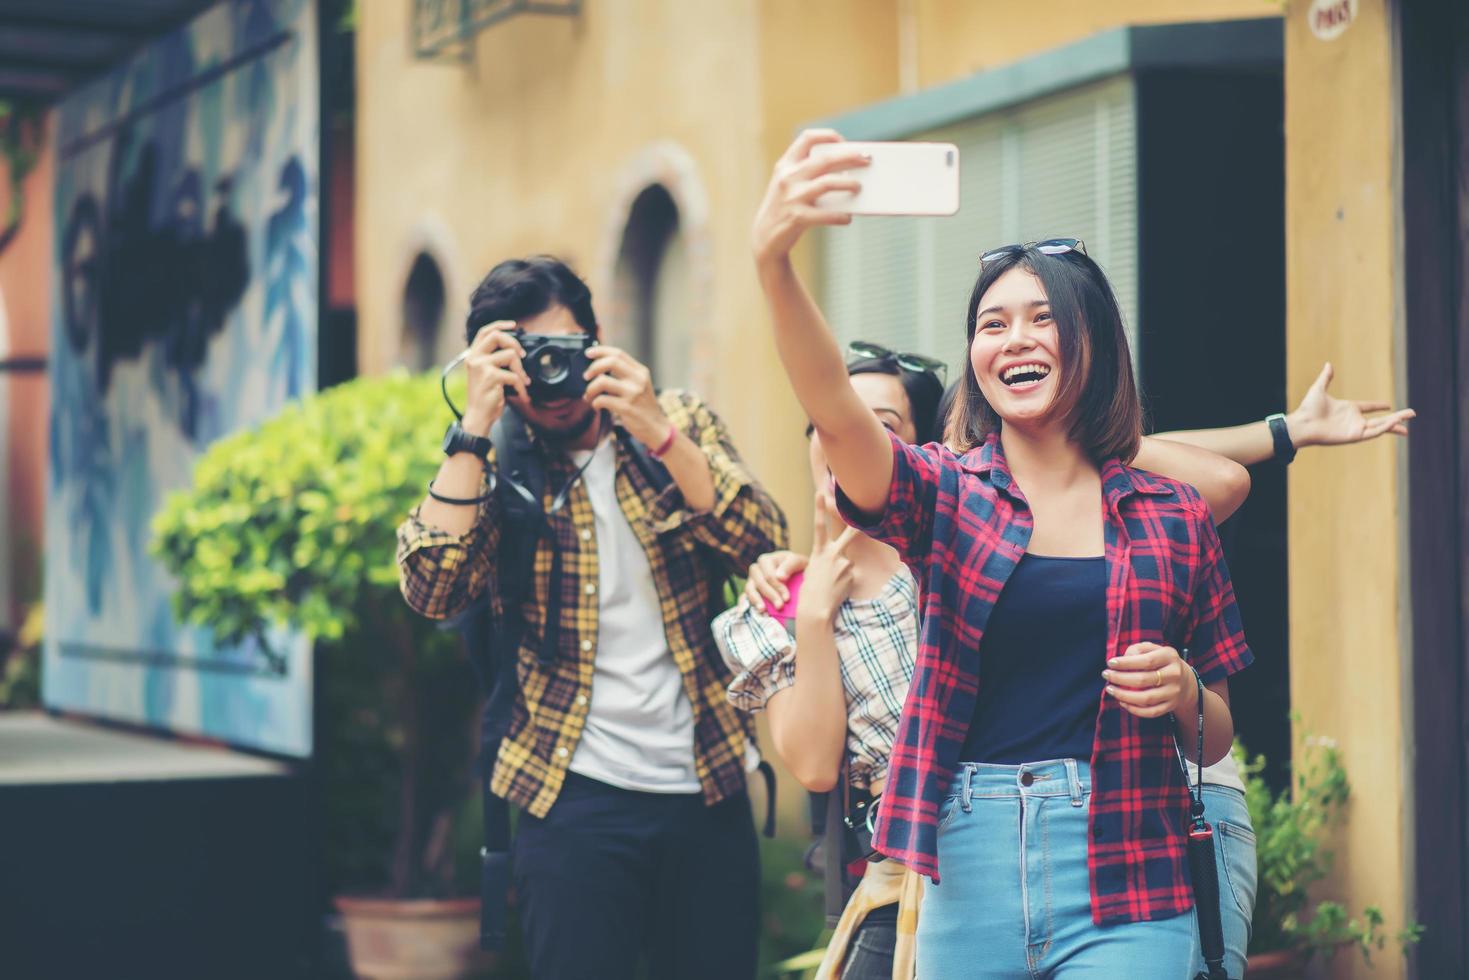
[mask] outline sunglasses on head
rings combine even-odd
[[[1021,254],[1031,250],[1048,255],[1059,255],[1074,251],[1087,254],[1084,242],[1076,238],[1057,238],[1043,241],[1008,245],[983,253],[979,259],[981,267],[996,260]]]
[[[853,341],[848,345],[847,352],[849,356],[848,361],[872,359],[892,362],[902,369],[915,372],[936,374],[942,382],[946,375],[946,364],[941,360],[913,353],[896,352],[877,344],[863,341]]]

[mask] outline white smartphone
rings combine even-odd
[[[870,155],[870,164],[849,172],[863,185],[858,192],[829,192],[816,199],[816,207],[861,215],[916,216],[949,216],[959,211],[959,148],[950,143],[903,142],[843,142],[818,144],[811,149],[811,157],[820,158],[858,148]]]

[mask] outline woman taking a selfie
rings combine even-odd
[[[1233,736],[1226,678],[1251,660],[1208,507],[1192,487],[1127,467],[1139,446],[1141,415],[1119,309],[1103,274],[1074,240],[999,249],[984,255],[968,315],[969,356],[948,434],[963,455],[938,444],[915,448],[885,430],[846,379],[839,348],[791,265],[789,251],[807,227],[848,223],[849,216],[814,206],[821,193],[859,188],[860,153],[839,150],[821,161],[808,159],[813,145],[841,142],[834,132],[807,132],[783,155],[754,225],[754,251],[782,362],[822,444],[843,516],[895,550],[920,582],[921,614],[917,665],[891,758],[875,841],[878,850],[932,879],[918,927],[919,977],[1120,975],[1146,961],[1152,975],[1185,977],[1195,962],[1197,940],[1185,854],[1187,797],[1172,735],[1174,717],[1189,731],[1204,714],[1204,765],[1224,757]]]
[[[714,621],[715,638],[735,678],[728,691],[732,703],[746,711],[767,711],[776,754],[802,785],[815,793],[842,789],[837,798],[842,816],[860,813],[879,797],[916,658],[918,623],[916,582],[893,548],[858,533],[837,516],[830,492],[831,477],[818,438],[808,428],[808,462],[817,491],[811,557],[787,551],[768,553],[750,567],[743,600]],[[920,879],[896,862],[871,861],[844,909],[816,979],[912,978],[913,938],[921,890]],[[923,445],[941,436],[941,362],[917,355],[894,353],[871,343],[854,342],[847,351],[855,359],[846,367],[854,390],[883,426],[905,442]],[[1180,443],[1146,440],[1149,462],[1159,469],[1198,484],[1221,521],[1241,503],[1249,483],[1244,470],[1213,454]]]

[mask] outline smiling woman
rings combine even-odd
[[[757,268],[772,316],[778,352],[825,452],[842,518],[895,550],[920,583],[920,635],[915,672],[899,726],[873,841],[877,851],[944,885],[926,896],[918,925],[918,977],[1119,974],[1146,958],[1157,976],[1189,976],[1198,944],[1186,856],[1188,795],[1172,735],[1175,723],[1204,730],[1195,755],[1204,766],[1224,757],[1233,736],[1227,677],[1252,662],[1209,508],[1192,486],[1130,468],[1141,439],[1141,411],[1119,307],[1108,279],[1074,239],[1006,247],[986,254],[967,309],[969,356],[944,444],[910,445],[886,431],[841,370],[841,350],[791,265],[790,250],[807,228],[851,220],[814,204],[825,192],[859,187],[866,156],[832,131],[807,131],[780,158],[751,234]],[[840,145],[818,158],[810,150],[822,142]]]
[[[959,388],[947,435],[950,444],[961,451],[981,445],[989,434],[999,431],[1002,416],[1012,426],[1054,416],[1062,420],[1068,437],[1083,447],[1095,462],[1113,456],[1129,462],[1136,453],[1141,435],[1141,415],[1120,307],[1107,280],[1077,239],[1056,239],[1030,247],[1012,246],[987,252],[971,296],[967,321],[971,368]]]

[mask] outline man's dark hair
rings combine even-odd
[[[1069,436],[1097,462],[1114,456],[1126,464],[1136,455],[1141,439],[1142,413],[1120,308],[1106,276],[1093,260],[1078,250],[1050,256],[1029,248],[986,262],[972,290],[967,317],[967,339],[971,346],[977,327],[977,313],[983,297],[1001,276],[1018,266],[1040,278],[1058,331],[1062,376],[1053,407],[1064,419]],[[956,451],[965,451],[983,443],[990,433],[999,431],[1001,420],[982,395],[966,346],[963,378],[947,423],[945,442]]]
[[[478,330],[486,324],[501,320],[519,320],[533,317],[558,304],[568,309],[579,326],[595,338],[599,332],[591,301],[591,291],[584,281],[566,264],[553,256],[539,255],[523,259],[510,259],[497,264],[471,294],[466,322],[466,340],[472,342]]]

